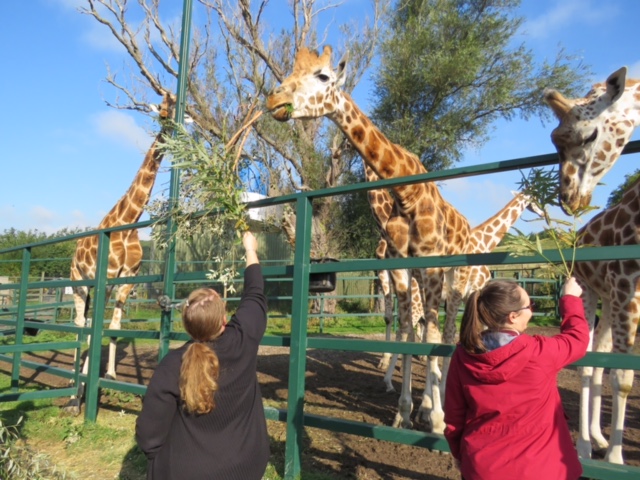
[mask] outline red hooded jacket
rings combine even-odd
[[[561,333],[552,337],[520,335],[509,343],[483,354],[470,354],[459,345],[452,357],[445,390],[445,435],[453,455],[460,463],[462,476],[467,480],[502,480],[515,479],[574,480],[580,477],[582,470],[568,427],[557,386],[557,374],[561,369],[585,355],[589,339],[589,332],[581,299],[575,296],[565,295],[560,299]]]

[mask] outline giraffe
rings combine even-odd
[[[404,221],[406,226],[406,219],[402,218],[402,214],[397,210],[395,202],[391,194],[385,189],[367,190],[367,197],[369,205],[381,235],[379,243],[375,253],[378,259],[395,258],[402,256],[386,233],[386,226],[390,219],[397,221]],[[431,324],[426,326],[423,318],[424,312],[421,296],[421,290],[418,284],[416,272],[410,272],[411,310],[411,325],[417,337],[421,339],[427,336],[435,343],[440,341],[439,328]],[[380,270],[378,274],[384,297],[385,313],[384,317],[386,326],[385,340],[390,341],[393,322],[393,296],[396,290],[394,286],[399,282],[406,281],[407,272]],[[393,367],[389,370],[389,364],[391,357],[391,353],[384,353],[378,365],[379,370],[392,371]],[[370,182],[379,181],[379,178],[371,168],[365,162],[364,169],[366,180]],[[389,378],[385,377],[385,382],[388,386],[387,390],[393,391],[390,378],[391,374],[388,374]],[[398,356],[394,355],[392,365],[395,365]],[[402,339],[398,335],[398,340]],[[407,245],[403,244],[401,248]]]
[[[544,98],[558,119],[560,124],[552,131],[551,138],[558,152],[561,164],[560,187],[560,198],[566,213],[588,206],[595,186],[617,160],[640,120],[640,80],[626,80],[626,66],[609,75],[605,83],[595,84],[584,98],[568,99],[555,90],[545,90]],[[640,260],[578,262],[574,268],[575,275],[583,289],[583,301],[591,332],[590,351],[632,353],[640,314]],[[600,449],[606,449],[605,460],[614,463],[623,464],[622,441],[627,396],[633,385],[634,370],[612,369],[609,374],[612,390],[612,433],[608,442],[603,436],[600,425],[601,395],[603,368],[583,367],[581,371],[582,386],[580,408],[580,423],[577,449],[581,458],[590,458],[592,451],[591,438]],[[589,221],[579,232],[581,245],[605,246],[622,245],[638,245],[640,238],[640,184],[636,182],[624,195],[620,203],[601,212]],[[594,331],[595,318],[598,299],[602,302],[601,319]]]
[[[163,157],[157,149],[169,127],[167,122],[163,126],[145,156],[144,160],[128,190],[100,222],[98,229],[106,228],[134,223],[138,221],[149,199]],[[113,232],[110,237],[107,278],[136,276],[139,270],[142,258],[142,249],[137,230]],[[71,281],[95,279],[98,236],[79,238],[71,265]],[[73,323],[84,328],[90,303],[89,288],[85,286],[73,287],[73,292],[76,315]],[[117,289],[116,302],[109,329],[119,330],[124,305],[134,285],[125,283]],[[165,93],[159,111],[161,121],[172,118],[176,100],[170,93]],[[115,365],[116,338],[111,338],[106,377],[116,379]],[[110,287],[105,295],[109,298],[112,288]],[[87,361],[83,368],[87,369]]]
[[[332,48],[327,45],[321,54],[302,47],[296,55],[292,74],[268,95],[265,106],[276,120],[315,118],[326,116],[340,128],[363,159],[379,178],[386,179],[426,173],[426,169],[416,155],[389,141],[340,87],[344,84],[346,59],[341,60],[335,71],[330,64]],[[384,230],[402,256],[451,255],[465,253],[470,231],[468,220],[443,198],[434,182],[424,182],[415,184],[394,186],[392,190],[401,219],[390,218]],[[468,267],[420,269],[423,304],[426,324],[432,322],[437,325],[444,276],[447,275],[451,286],[447,300],[447,316],[456,315],[462,297],[461,286],[467,284]],[[439,433],[444,431],[444,418],[439,390],[439,380],[431,364],[438,359],[432,356],[428,373],[434,386],[431,398],[424,391],[418,417],[429,423],[432,431]],[[403,358],[403,374],[402,389],[393,426],[412,427],[411,414],[413,407],[411,392],[411,357],[406,354]],[[395,285],[399,302],[401,339],[413,340],[414,334],[410,320],[410,306],[409,281]]]
[[[512,191],[513,198],[497,213],[476,227],[472,228],[466,253],[472,254],[489,253],[495,249],[513,225],[521,216],[525,208],[541,217],[544,213],[535,202],[532,196],[526,193]],[[487,266],[471,266],[469,279],[463,291],[463,299],[465,303],[470,294],[483,288],[491,278],[491,272]],[[444,326],[446,338],[456,338],[456,322],[447,321]],[[443,361],[442,378],[442,395],[444,396],[445,387],[450,357],[445,357]],[[449,287],[445,281],[445,290]],[[443,298],[447,296],[445,291]]]
[[[535,205],[530,195],[518,192],[512,192],[513,198],[496,214],[472,230],[467,253],[487,253],[492,251],[500,242],[511,227],[520,217],[526,208],[541,216],[543,212]],[[384,227],[391,216],[400,214],[395,211],[395,202],[391,194],[385,189],[367,191],[369,204],[382,236],[376,251],[377,259],[387,258],[389,250]],[[391,284],[393,279],[390,272],[383,270],[378,274],[385,296],[385,304],[386,342],[391,340],[391,328],[393,321]],[[465,301],[471,293],[480,289],[491,279],[491,274],[487,266],[471,266],[469,272],[469,279],[464,289],[463,300]],[[424,323],[422,303],[417,283],[413,275],[411,290],[411,321],[414,329]],[[394,391],[392,380],[393,371],[399,354],[384,353],[378,367],[386,370],[384,381],[388,391]],[[438,325],[429,323],[422,332],[416,330],[418,337],[425,343],[441,343]],[[378,181],[380,177],[365,163],[364,168],[366,180],[371,182]],[[447,338],[456,338],[456,326],[454,321],[445,325]],[[444,360],[444,372],[442,383],[443,392],[449,361],[447,356]],[[445,281],[442,298],[446,299],[449,286]]]

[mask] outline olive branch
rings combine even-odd
[[[172,122],[173,132],[165,136],[158,148],[161,154],[170,159],[173,168],[180,172],[180,196],[172,202],[165,198],[150,203],[148,209],[151,215],[164,223],[171,218],[175,228],[169,237],[166,233],[166,228],[154,228],[151,235],[156,245],[163,248],[173,241],[200,257],[204,256],[205,263],[218,266],[209,270],[207,277],[222,282],[226,292],[235,293],[233,280],[236,276],[237,247],[241,242],[241,233],[249,229],[248,216],[242,194],[244,189],[239,172],[248,165],[241,155],[242,148],[247,139],[251,125],[262,115],[261,110],[246,121],[227,143],[206,143],[196,126],[189,131],[184,125]]]
[[[542,276],[547,278],[568,277],[572,276],[575,260],[575,254],[581,239],[581,235],[578,228],[581,216],[598,207],[587,207],[571,213],[571,220],[552,217],[548,208],[555,206],[560,206],[558,198],[559,174],[558,169],[546,170],[539,168],[532,168],[527,177],[521,172],[522,178],[518,186],[520,191],[530,195],[538,205],[542,211],[540,218],[533,221],[544,221],[544,226],[541,233],[527,235],[515,227],[511,227],[518,235],[508,235],[504,242],[513,257],[524,257],[539,254],[546,262],[541,268]],[[560,262],[552,261],[547,254],[543,244],[545,238],[549,238],[560,256]],[[571,250],[570,256],[566,257],[564,252],[569,249]]]

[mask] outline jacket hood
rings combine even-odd
[[[462,362],[469,371],[477,380],[490,384],[497,384],[502,383],[519,374],[529,362],[532,356],[534,349],[532,344],[533,338],[527,335],[522,334],[511,342],[494,350],[480,354],[473,354],[466,352],[461,346],[458,350],[461,356],[460,358]]]

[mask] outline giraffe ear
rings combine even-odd
[[[340,87],[345,84],[346,76],[346,65],[348,61],[348,52],[345,52],[341,59],[338,63],[336,70],[336,86]]]
[[[607,90],[606,95],[610,98],[610,102],[612,103],[618,100],[624,91],[626,81],[627,67],[622,67],[616,71],[609,76],[606,81],[606,86]]]

